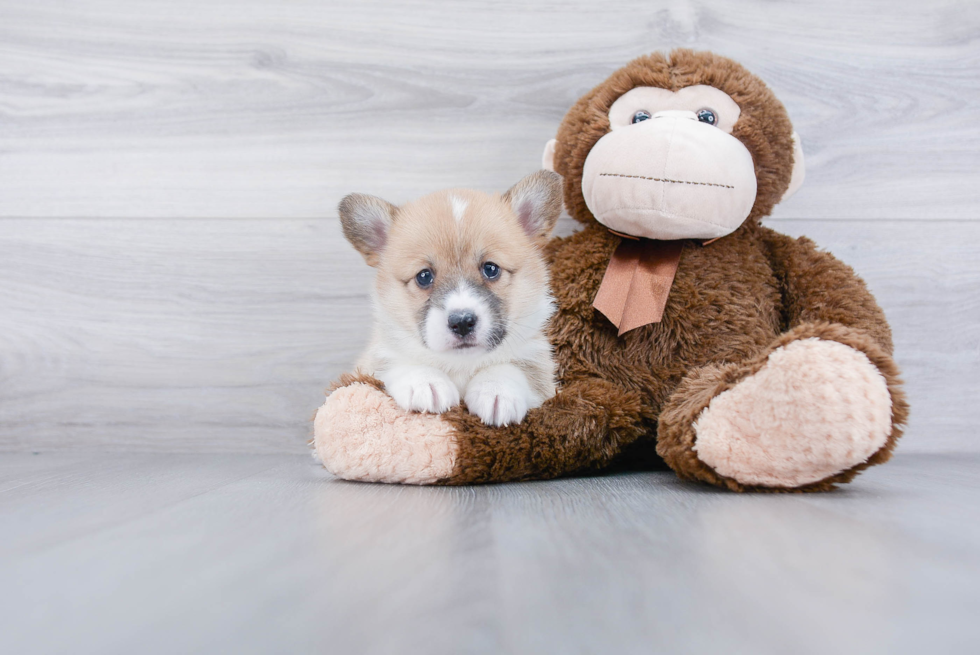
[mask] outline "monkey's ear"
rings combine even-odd
[[[794,131],[792,135],[794,146],[793,158],[794,162],[790,183],[786,191],[779,202],[785,201],[797,191],[803,183],[805,176],[805,169],[804,156],[799,135]]]
[[[563,185],[561,176],[551,171],[541,170],[522,179],[503,195],[504,201],[509,203],[525,232],[532,238],[544,238],[549,236],[561,212],[563,205],[562,199]]]
[[[557,141],[556,139],[552,139],[547,142],[542,157],[542,168],[549,171],[554,171],[554,158]]]
[[[348,195],[341,200],[338,208],[343,232],[348,241],[362,254],[369,265],[376,266],[379,260],[380,254],[384,248],[396,209],[394,205],[374,196],[356,193]]]

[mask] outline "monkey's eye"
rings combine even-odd
[[[493,280],[497,279],[500,275],[500,267],[496,264],[492,262],[488,261],[482,265],[482,272],[485,278],[489,280]]]
[[[710,125],[716,125],[717,121],[717,117],[714,111],[706,108],[703,108],[697,111],[697,117],[699,121],[706,123]]]
[[[431,270],[426,268],[418,272],[415,277],[416,282],[420,288],[428,288],[434,282],[434,274]]]
[[[651,114],[645,110],[638,110],[632,117],[631,122],[633,124],[647,120],[651,118]]]

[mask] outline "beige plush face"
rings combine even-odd
[[[561,207],[560,177],[544,171],[524,180],[503,196],[464,190],[440,191],[398,208],[370,196],[348,196],[341,204],[341,217],[346,235],[376,269],[377,317],[381,328],[396,332],[437,353],[477,354],[492,351],[515,329],[549,303],[547,269],[540,248],[553,226]]]
[[[589,209],[599,222],[614,230],[632,235],[656,239],[713,238],[733,232],[749,215],[756,196],[756,180],[753,160],[748,150],[731,132],[740,115],[739,106],[723,91],[710,86],[698,85],[674,91],[653,87],[637,87],[619,97],[609,110],[610,131],[594,145],[585,161],[582,182],[583,195]]]

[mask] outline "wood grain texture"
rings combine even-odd
[[[980,166],[980,5],[969,0],[780,2],[745,0],[499,3],[271,1],[190,0],[0,3],[0,217],[320,217],[331,214],[340,196],[358,189],[399,202],[448,185],[502,190],[539,165],[542,147],[575,99],[633,56],[678,46],[708,49],[736,58],[768,81],[789,109],[807,152],[808,182],[776,215],[797,218],[976,218],[980,197],[976,176]]]
[[[160,451],[305,452],[313,414],[328,383],[352,365],[368,337],[370,270],[340,235],[338,220],[104,220],[6,219],[0,225],[0,451],[69,448]],[[897,358],[908,384],[913,416],[900,452],[980,451],[975,432],[978,416],[975,400],[980,391],[980,223],[969,221],[803,221],[771,221],[790,235],[806,234],[856,268],[879,299],[894,328]]]
[[[332,479],[307,457],[286,455],[68,454],[0,455],[0,475],[18,478],[19,485],[0,494],[0,652],[30,655],[45,653],[627,653],[973,653],[980,647],[978,588],[980,581],[980,458],[976,455],[898,455],[890,465],[868,471],[844,491],[818,496],[731,495],[680,481],[665,472],[469,488],[417,488],[349,483]]]

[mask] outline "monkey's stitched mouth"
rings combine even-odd
[[[731,185],[707,182],[687,181],[664,178],[649,177],[638,175],[631,175],[615,173],[599,173],[599,176],[627,178],[654,181],[668,183],[694,185],[707,186],[731,189],[736,189]]]

